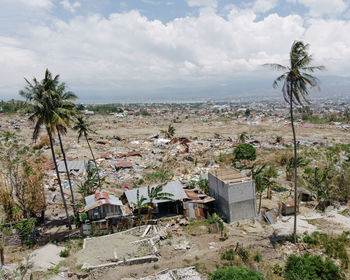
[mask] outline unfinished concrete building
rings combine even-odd
[[[226,222],[231,223],[238,220],[256,217],[256,201],[254,181],[250,178],[233,169],[227,168],[221,168],[213,171],[208,174],[209,186],[209,192],[211,197],[215,198],[215,207],[218,214],[224,218]]]

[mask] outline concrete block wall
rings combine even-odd
[[[226,184],[215,176],[209,173],[208,176],[210,197],[211,196],[215,198],[215,205],[217,213],[220,215],[229,223],[243,219],[247,219],[256,217],[256,207],[255,186],[253,181],[239,182],[228,185]]]

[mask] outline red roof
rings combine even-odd
[[[115,164],[115,167],[119,169],[120,168],[132,168],[133,166],[134,165],[130,162],[122,161],[124,162],[119,162]]]

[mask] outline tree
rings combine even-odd
[[[99,187],[99,179],[97,178],[98,170],[95,168],[89,168],[89,164],[87,170],[87,176],[85,181],[80,185],[79,190],[83,197],[85,197],[89,195],[94,194]]]
[[[74,194],[70,177],[70,171],[68,168],[66,157],[64,150],[61,134],[67,134],[67,127],[70,122],[72,117],[76,115],[75,105],[72,101],[77,99],[77,96],[73,93],[66,90],[64,83],[60,83],[54,90],[58,93],[57,96],[57,102],[58,102],[57,106],[62,109],[59,111],[61,114],[61,118],[65,121],[66,125],[61,124],[56,126],[59,141],[65,167],[68,181],[70,189],[72,200],[72,205],[75,217],[79,214],[76,209]]]
[[[59,106],[58,107],[59,93],[54,90],[57,87],[59,76],[57,75],[53,78],[51,73],[46,69],[44,78],[41,82],[34,78],[32,83],[25,79],[27,83],[23,91],[22,89],[19,94],[23,97],[25,97],[33,112],[28,119],[35,123],[32,140],[36,141],[39,136],[42,126],[45,126],[50,142],[50,146],[56,172],[58,182],[67,219],[69,229],[71,229],[70,219],[64,194],[55,154],[53,141],[53,137],[56,132],[57,128],[61,126],[65,127],[67,125],[66,120],[62,117],[64,109]]]
[[[258,214],[260,211],[261,207],[262,195],[263,191],[267,188],[271,188],[271,186],[276,183],[270,179],[274,177],[274,173],[270,168],[272,167],[265,169],[266,165],[260,165],[262,166],[258,167],[253,166],[249,174],[250,177],[251,175],[255,183],[255,188],[259,195],[259,199]]]
[[[163,192],[163,188],[164,184],[161,184],[154,187],[149,187],[148,185],[148,196],[149,202],[147,203],[148,205],[148,216],[149,218],[152,217],[153,203],[154,200],[171,200],[172,202],[172,198],[173,194],[165,192]]]
[[[240,144],[234,149],[233,153],[235,157],[234,161],[240,161],[244,160],[253,161],[256,159],[256,150],[252,145],[247,143],[242,143],[244,144]]]
[[[0,201],[6,213],[8,220],[17,220],[21,218],[40,218],[43,220],[46,207],[46,202],[44,188],[44,180],[45,172],[44,163],[47,159],[38,151],[31,149],[31,147],[21,144],[17,136],[8,132],[5,132],[0,135],[0,166],[2,166],[0,173]]]
[[[144,206],[144,201],[145,203],[146,199],[142,194],[140,198],[139,191],[138,189],[137,191],[137,195],[136,197],[137,201],[135,206],[138,212],[137,220],[138,220],[140,226],[141,224],[141,211]]]
[[[323,210],[330,205],[331,195],[331,190],[330,183],[331,185],[331,180],[330,176],[331,170],[330,168],[308,167],[304,169],[304,180],[308,189],[310,189],[316,196],[318,203],[317,207],[322,210]]]
[[[97,170],[97,176],[100,189],[101,187],[101,179],[98,170],[98,168],[96,160],[90,144],[88,139],[88,135],[89,133],[93,133],[95,132],[91,129],[90,128],[90,124],[81,116],[77,116],[75,125],[73,128],[74,131],[75,129],[78,133],[78,142],[79,142],[81,137],[84,136],[87,143],[95,165],[95,167]]]
[[[176,129],[175,128],[172,124],[169,124],[168,128],[166,129],[168,130],[161,130],[161,134],[162,132],[166,138],[171,139],[175,136]]]
[[[278,176],[277,170],[272,166],[269,166],[264,172],[266,177],[270,179],[275,178],[279,177]],[[267,185],[267,199],[272,199],[272,193],[271,188],[275,183],[274,181],[270,180],[269,181]]]
[[[293,237],[295,243],[297,242],[296,238],[297,218],[297,160],[297,148],[296,135],[294,125],[293,105],[302,105],[309,104],[310,102],[308,97],[311,89],[318,87],[319,80],[311,74],[317,70],[323,70],[325,66],[310,66],[313,57],[308,53],[309,45],[301,41],[294,41],[291,48],[290,55],[290,66],[283,66],[279,64],[264,64],[273,68],[272,69],[284,71],[284,73],[277,78],[273,83],[273,87],[276,88],[283,82],[282,91],[284,99],[289,105],[291,124],[293,136],[294,158],[294,208],[295,206]]]

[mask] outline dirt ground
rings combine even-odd
[[[148,243],[142,243],[136,244],[132,242],[134,242],[143,239],[139,236],[128,233],[117,233],[110,235],[93,238],[85,239],[86,247],[77,253],[77,265],[81,265],[94,266],[109,263],[115,260],[115,254],[117,254],[118,260],[122,261],[123,259],[127,260],[127,259],[140,257],[150,255],[152,254],[152,250]]]

